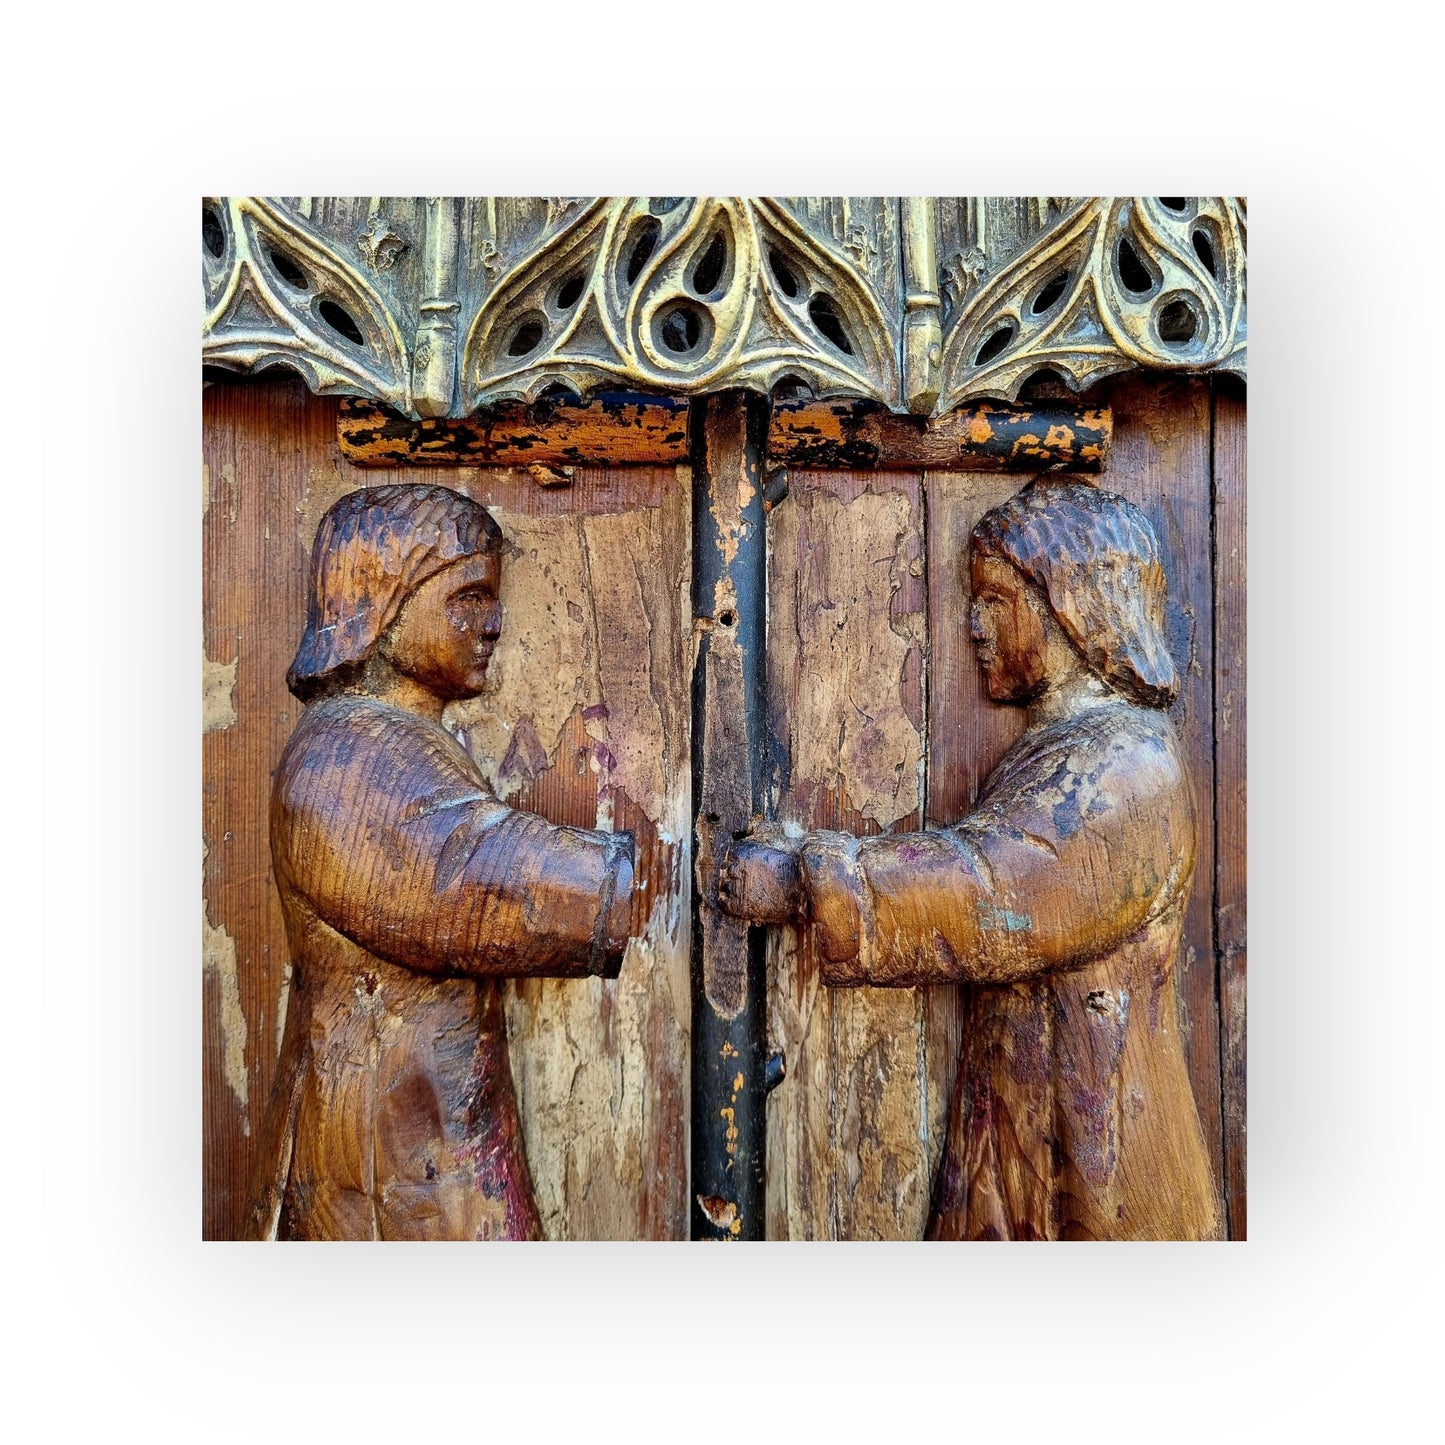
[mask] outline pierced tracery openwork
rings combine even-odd
[[[901,201],[891,198],[237,198],[203,203],[204,361],[241,370],[290,365],[317,391],[370,397],[413,416],[461,416],[492,402],[560,389],[582,394],[615,387],[687,395],[737,387],[780,394],[867,398],[899,411],[935,413],[979,397],[1014,398],[1041,377],[1079,390],[1101,376],[1135,367],[1243,372],[1245,353],[1245,206],[1230,198],[989,198]]]

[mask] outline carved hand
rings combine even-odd
[[[719,870],[718,900],[724,911],[757,923],[779,923],[793,921],[801,915],[805,903],[799,867],[798,848],[801,840],[790,840],[778,830],[769,828],[736,842],[724,856]]]

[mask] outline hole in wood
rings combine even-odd
[[[1212,244],[1208,233],[1201,227],[1196,227],[1192,234],[1193,247],[1201,262],[1212,277],[1218,281],[1218,273]]]
[[[562,311],[569,311],[576,305],[581,296],[585,283],[585,276],[581,271],[566,278],[558,289],[555,300],[556,307]]]
[[[974,357],[974,366],[982,366],[996,358],[1009,344],[1015,333],[1015,324],[1011,321],[1007,321],[996,329],[983,343]]]
[[[693,273],[692,288],[700,296],[709,296],[718,289],[728,258],[727,240],[720,231],[714,233],[706,250]]]
[[[332,330],[353,344],[362,347],[366,346],[365,337],[355,319],[336,301],[328,298],[321,300],[317,308],[321,320]]]
[[[1182,298],[1177,298],[1159,310],[1157,321],[1157,328],[1161,340],[1172,346],[1181,346],[1190,342],[1194,337],[1198,328],[1198,320],[1191,306]]]
[[[1032,314],[1041,315],[1057,303],[1063,294],[1069,279],[1069,272],[1065,270],[1053,276],[1035,296],[1030,307]]]
[[[626,284],[630,286],[635,282],[643,267],[656,248],[661,228],[655,219],[648,218],[642,221],[635,230],[631,245],[628,250],[624,273]]]
[[[540,318],[532,315],[523,319],[516,328],[507,347],[507,354],[516,357],[528,355],[538,347],[544,334],[544,328]]]
[[[801,288],[797,277],[787,264],[786,260],[780,255],[776,248],[768,247],[767,254],[769,268],[779,287],[788,298],[795,298],[799,295]]]
[[[1136,295],[1146,294],[1153,289],[1156,283],[1150,273],[1141,260],[1136,249],[1127,237],[1120,237],[1117,248],[1117,262],[1120,281],[1125,289]]]
[[[218,213],[213,207],[203,205],[202,220],[203,245],[212,256],[218,259],[224,255],[226,244],[225,231]]]
[[[853,347],[844,329],[834,301],[827,293],[820,292],[812,297],[808,309],[810,318],[830,343],[845,354],[853,355]]]
[[[1171,211],[1182,214],[1188,209],[1188,198],[1180,197],[1159,197],[1160,204]]]
[[[266,253],[272,265],[285,282],[292,287],[299,290],[309,289],[309,280],[303,269],[285,253],[269,246]]]
[[[659,320],[657,334],[662,346],[676,354],[687,354],[697,349],[703,330],[702,318],[697,308],[686,304],[678,304],[670,308]]]
[[[718,621],[721,626],[725,628],[731,628],[736,624],[737,618],[735,612],[730,609],[725,609],[719,614]]]

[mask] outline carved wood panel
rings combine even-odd
[[[493,659],[496,689],[449,718],[508,801],[558,822],[634,832],[638,850],[631,941],[619,979],[510,982],[503,986],[512,1069],[543,1232],[550,1238],[676,1238],[686,1230],[686,1159],[689,1003],[686,888],[688,869],[688,472],[673,469],[579,470],[565,494],[538,486],[527,470],[452,468],[428,476],[491,507],[506,537],[503,631]],[[353,469],[336,451],[336,402],[311,396],[292,380],[209,388],[205,403],[204,1026],[205,1236],[239,1236],[250,1171],[286,1016],[290,966],[266,834],[271,775],[301,709],[283,680],[305,613],[306,560],[318,523],[331,502],[355,488],[415,479],[415,472]]]
[[[1027,476],[928,473],[792,474],[789,496],[770,515],[770,704],[783,758],[779,817],[809,827],[837,827],[861,835],[912,830],[950,825],[968,813],[982,783],[1023,729],[1023,711],[990,702],[968,633],[966,560],[968,535],[981,516],[1027,484]],[[1178,962],[1179,1022],[1188,1073],[1217,1190],[1226,1198],[1231,1238],[1245,1230],[1242,913],[1242,749],[1238,733],[1218,730],[1237,705],[1215,659],[1216,626],[1229,637],[1231,678],[1243,661],[1240,605],[1225,596],[1216,620],[1216,589],[1240,576],[1242,398],[1232,390],[1213,400],[1209,383],[1124,380],[1090,394],[1115,410],[1115,447],[1103,484],[1141,506],[1160,540],[1168,585],[1167,634],[1182,686],[1171,712],[1196,795],[1199,859]],[[769,1103],[769,1235],[789,1238],[919,1238],[927,1217],[964,1026],[958,988],[830,990],[820,984],[813,931],[783,927],[770,945],[769,1044],[786,1054],[791,1072]],[[910,728],[928,765],[909,791],[878,772],[877,759],[908,766]],[[1211,537],[1228,549],[1227,573],[1212,571]],[[889,730],[898,734],[873,752],[864,735]],[[927,703],[922,727],[910,709],[920,687]],[[1211,435],[1230,439],[1211,459]]]
[[[205,200],[202,213],[203,356],[208,363],[237,370],[294,367],[316,392],[371,398],[412,417],[466,416],[485,405],[561,389],[580,394],[617,387],[686,396],[738,387],[787,396],[852,397],[927,416],[977,398],[1015,399],[1033,382],[1080,388],[1114,372],[1140,368],[1244,374],[1246,205],[1232,198],[554,197],[550,198],[242,198]]]

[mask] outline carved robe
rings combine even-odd
[[[294,968],[278,1081],[267,1120],[251,1214],[252,1233],[287,1238],[537,1238],[540,1227],[521,1138],[496,978],[519,975],[616,977],[627,938],[632,877],[630,838],[553,825],[499,803],[464,750],[441,726],[373,698],[341,695],[308,706],[280,761],[272,796],[272,851]]]
[[[824,982],[831,985],[964,983],[967,1001],[961,1060],[928,1233],[930,1239],[1197,1239],[1218,1237],[1221,1216],[1175,1019],[1174,969],[1195,862],[1194,806],[1173,728],[1164,713],[1120,702],[1026,732],[990,777],[971,816],[946,831],[859,840],[837,833],[811,834],[802,852],[802,871],[818,936]]]

